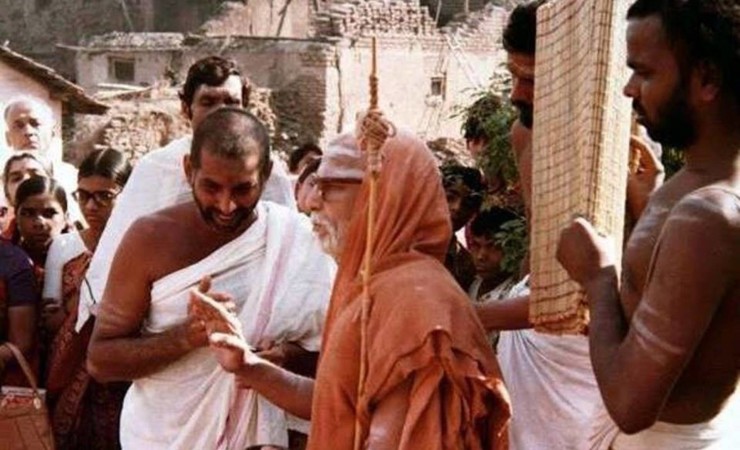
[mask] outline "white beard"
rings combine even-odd
[[[327,235],[319,236],[322,250],[337,261],[341,254],[341,236],[342,234],[338,226],[319,213],[313,212],[311,215],[311,220],[315,230],[317,226],[322,228]]]

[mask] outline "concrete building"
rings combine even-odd
[[[296,38],[223,33],[224,27],[215,27],[206,34],[158,33],[112,33],[85,39],[77,46],[67,46],[75,52],[77,80],[85,88],[94,92],[109,84],[150,85],[164,79],[180,83],[191,63],[207,55],[220,54],[235,58],[258,86],[271,90],[273,108],[278,117],[276,139],[277,145],[291,145],[308,140],[323,141],[353,127],[356,114],[367,107],[371,36],[377,36],[379,55],[378,67],[381,86],[381,106],[390,118],[430,139],[438,137],[459,137],[461,119],[454,117],[455,108],[468,104],[475,90],[485,87],[490,76],[502,67],[505,57],[499,38],[508,13],[504,9],[488,5],[460,20],[453,20],[443,27],[438,27],[428,8],[417,0],[385,2],[381,0],[335,0],[315,14],[310,25],[311,37]],[[225,15],[215,19],[223,23],[237,22],[233,16]],[[244,8],[231,5],[233,14],[241,14]]]

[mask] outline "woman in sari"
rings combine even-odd
[[[87,347],[94,320],[93,316],[76,331],[80,290],[86,287],[85,273],[116,201],[131,172],[131,166],[123,154],[115,150],[108,149],[92,152],[80,165],[78,175],[78,188],[74,195],[90,228],[59,236],[52,243],[46,265],[46,277],[43,294],[44,300],[44,321],[47,330],[53,337],[49,355],[49,369],[47,375],[47,387],[52,405],[52,423],[57,449],[120,449],[118,434],[119,415],[128,383],[97,384],[87,373],[85,365]]]

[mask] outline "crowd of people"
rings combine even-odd
[[[740,447],[740,401],[735,393],[740,367],[740,131],[740,10],[735,0],[636,0],[629,8],[626,40],[631,77],[623,90],[652,141],[683,151],[686,166],[664,184],[660,161],[642,136],[631,139],[641,162],[629,177],[627,205],[632,228],[624,243],[614,243],[581,218],[562,231],[557,259],[588,295],[591,322],[588,336],[558,336],[534,332],[529,321],[529,271],[527,257],[514,258],[504,243],[512,223],[531,218],[532,158],[537,9],[550,0],[537,0],[515,7],[502,35],[512,79],[511,102],[519,112],[510,136],[519,176],[522,211],[484,203],[486,193],[502,184],[475,168],[438,164],[422,140],[404,129],[400,117],[382,140],[379,176],[369,176],[366,128],[336,136],[323,148],[308,143],[292,152],[286,169],[272,152],[267,128],[246,109],[252,87],[234,60],[215,55],[192,64],[180,93],[182,112],[194,132],[144,156],[134,167],[115,149],[93,150],[74,168],[48,157],[56,126],[52,112],[42,100],[23,96],[7,101],[4,112],[9,153],[4,159],[0,213],[0,375],[2,386],[28,385],[13,348],[25,355],[46,394],[56,449],[616,449],[731,449]],[[486,135],[476,132],[468,136],[470,151],[485,152]],[[617,244],[625,248],[621,269],[614,258]]]

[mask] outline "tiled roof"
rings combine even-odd
[[[113,32],[104,34],[92,36],[81,41],[80,46],[91,50],[124,48],[125,49],[154,50],[175,49],[180,47],[185,39],[185,35],[181,33],[165,32]]]
[[[52,92],[54,96],[70,106],[72,112],[85,114],[103,114],[108,110],[108,106],[99,102],[86,94],[82,88],[66,79],[52,69],[10,49],[6,46],[0,46],[0,61],[4,62],[13,68],[33,79],[45,86]]]

